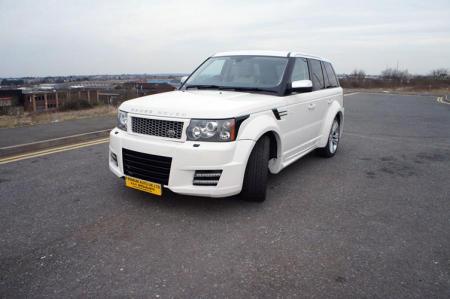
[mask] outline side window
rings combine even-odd
[[[327,62],[324,62],[325,69],[328,77],[329,83],[329,85],[327,86],[333,87],[337,87],[339,86],[338,81],[336,77],[335,73],[331,64]]]
[[[309,80],[309,71],[307,61],[305,58],[296,58],[295,61],[294,69],[293,69],[291,78],[291,82],[301,80]]]
[[[311,74],[314,90],[319,90],[324,88],[325,86],[324,82],[324,78],[320,61],[314,59],[310,59]]]
[[[321,64],[324,77],[325,83],[325,88],[327,88],[331,87],[330,81],[325,67],[325,62],[323,61],[321,61]]]

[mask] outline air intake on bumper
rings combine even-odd
[[[195,172],[193,181],[193,185],[200,186],[217,186],[218,183],[221,175],[222,174],[222,170],[196,170]]]

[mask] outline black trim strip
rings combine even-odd
[[[243,116],[237,117],[235,118],[236,124],[236,132],[235,134],[236,140],[238,135],[239,129],[241,125],[245,120],[249,118],[249,115],[245,115]]]
[[[275,108],[273,109],[272,110],[272,111],[274,115],[277,120],[281,120],[280,114],[279,113],[277,109]]]

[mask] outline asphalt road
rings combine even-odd
[[[64,122],[42,124],[13,128],[0,128],[0,148],[10,146],[45,140],[79,134],[96,131],[110,129],[116,125],[116,117],[112,116],[100,116],[102,117],[85,118],[81,119],[62,121]]]
[[[236,199],[216,199],[187,197],[166,193],[163,199],[125,188],[123,182],[112,175],[107,168],[107,144],[98,145],[27,160],[0,165],[0,297],[122,297],[126,296],[158,298],[176,297],[197,298],[232,297],[238,298],[265,297],[295,297],[338,298],[361,297],[398,298],[449,298],[450,291],[450,105],[440,104],[432,97],[356,94],[345,98],[346,111],[345,132],[338,154],[333,159],[323,159],[310,154],[269,180],[268,200],[261,204],[244,202]]]

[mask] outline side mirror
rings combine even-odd
[[[313,85],[312,81],[310,80],[300,80],[296,81],[293,81],[291,84],[291,90],[294,91],[307,92],[312,91]]]
[[[182,78],[181,76],[180,83],[182,84],[187,80],[188,76],[183,76]]]

